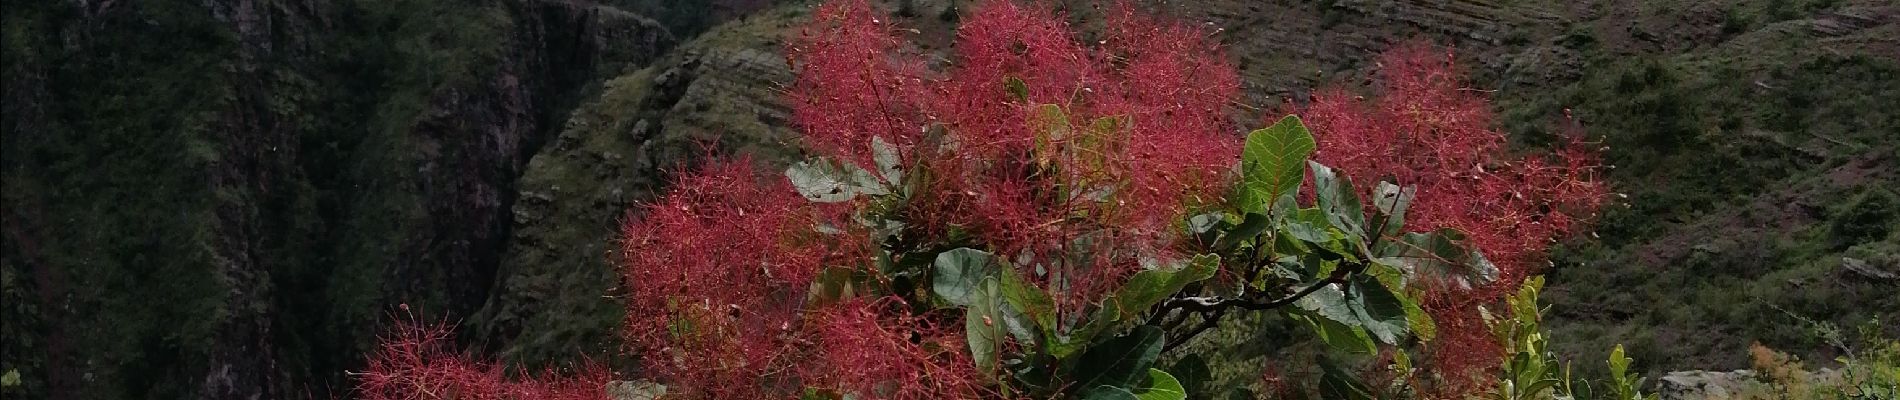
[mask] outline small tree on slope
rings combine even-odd
[[[1422,46],[1403,47],[1384,58],[1384,95],[1367,102],[1329,91],[1301,112],[1321,133],[1313,136],[1298,116],[1239,137],[1227,115],[1239,89],[1237,74],[1205,31],[1113,7],[1098,38],[1086,44],[1055,12],[1006,1],[983,1],[963,17],[950,67],[939,70],[906,46],[884,14],[859,0],[827,2],[788,46],[788,60],[799,74],[788,90],[794,118],[816,156],[779,174],[763,174],[745,158],[716,161],[681,176],[672,191],[624,224],[627,352],[641,359],[641,375],[667,386],[667,398],[1182,398],[1205,377],[1160,369],[1154,361],[1236,314],[1265,311],[1301,322],[1324,351],[1324,377],[1310,386],[1323,398],[1344,398],[1400,392],[1451,398],[1475,391],[1503,354],[1482,323],[1479,306],[1495,304],[1531,273],[1548,245],[1593,212],[1603,194],[1592,153],[1574,145],[1548,157],[1506,158],[1482,97],[1459,89],[1449,58]],[[1351,365],[1408,363],[1415,352],[1433,367],[1386,383],[1366,383]],[[380,358],[369,374],[384,383],[437,368],[425,358]],[[504,384],[456,389],[469,394]]]

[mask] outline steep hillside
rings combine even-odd
[[[607,344],[626,311],[614,298],[619,279],[611,261],[619,256],[614,242],[622,219],[641,201],[650,199],[665,188],[673,171],[692,167],[706,156],[745,153],[771,165],[782,165],[795,154],[794,133],[788,125],[789,111],[779,103],[779,85],[793,78],[779,50],[779,36],[803,14],[795,8],[750,16],[744,23],[718,27],[688,42],[650,66],[607,81],[599,96],[579,108],[551,144],[531,161],[519,183],[521,200],[513,208],[514,233],[500,268],[495,295],[472,323],[484,341],[507,359],[535,364],[571,358],[575,355],[610,353]]]
[[[1900,253],[1899,212],[1891,205],[1897,183],[1894,140],[1900,138],[1900,62],[1900,8],[1884,1],[1566,2],[1440,1],[1334,2],[1182,2],[1164,8],[1218,27],[1240,63],[1258,105],[1301,100],[1314,86],[1361,85],[1375,68],[1366,58],[1396,41],[1420,37],[1451,46],[1470,71],[1473,89],[1491,91],[1504,126],[1521,146],[1537,146],[1577,127],[1607,146],[1613,184],[1627,199],[1604,215],[1596,235],[1572,241],[1555,259],[1550,295],[1559,350],[1579,360],[1595,360],[1616,343],[1627,343],[1646,371],[1746,368],[1746,346],[1754,340],[1826,361],[1839,351],[1820,344],[1803,318],[1856,327],[1881,314],[1889,335],[1900,333],[1891,310],[1900,309]],[[1231,332],[1229,341],[1268,340],[1255,334]],[[1579,363],[1586,373],[1600,373],[1601,363]]]
[[[1831,360],[1840,350],[1821,344],[1804,318],[1853,327],[1880,317],[1889,336],[1900,332],[1892,310],[1900,310],[1900,239],[1890,227],[1900,225],[1900,217],[1891,204],[1898,181],[1894,142],[1900,128],[1900,60],[1900,7],[1888,2],[1866,1],[1835,4],[1771,2],[1702,5],[1685,14],[1653,9],[1619,11],[1617,19],[1636,22],[1597,24],[1598,40],[1579,80],[1541,96],[1508,97],[1501,104],[1519,129],[1527,115],[1571,108],[1591,131],[1605,138],[1616,180],[1630,207],[1607,212],[1596,240],[1579,243],[1559,257],[1550,295],[1567,352],[1582,353],[1620,342],[1649,357],[1649,370],[1745,367],[1747,344],[1757,341],[1819,360]],[[1615,32],[1627,32],[1634,40],[1612,41]]]
[[[651,21],[613,9],[558,1],[490,1],[454,5],[415,1],[9,2],[5,4],[4,248],[5,338],[0,369],[20,372],[21,386],[5,388],[9,398],[270,398],[322,395],[341,384],[395,304],[404,301],[433,315],[468,316],[485,299],[509,228],[515,178],[596,74],[647,62],[670,45],[670,35]]]

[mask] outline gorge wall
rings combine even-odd
[[[509,233],[517,177],[597,76],[648,63],[672,45],[672,36],[652,21],[606,6],[564,1],[493,1],[453,4],[412,1],[301,1],[225,0],[137,2],[87,1],[7,2],[5,17],[5,319],[4,369],[22,372],[21,390],[35,398],[254,398],[325,397],[344,384],[344,369],[355,366],[400,302],[432,317],[465,318],[487,298]]]

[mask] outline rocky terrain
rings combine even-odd
[[[602,349],[625,311],[613,299],[619,276],[611,266],[617,249],[613,244],[621,219],[637,209],[637,202],[655,197],[673,173],[709,156],[745,153],[771,165],[782,165],[796,156],[796,132],[788,125],[789,111],[779,101],[778,87],[793,78],[778,48],[781,36],[802,14],[794,8],[751,16],[741,25],[716,29],[690,41],[647,67],[606,81],[598,95],[575,111],[556,138],[530,162],[518,181],[520,196],[511,213],[515,229],[502,262],[496,291],[472,323],[483,339],[517,361],[542,363]]]

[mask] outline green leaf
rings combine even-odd
[[[1090,344],[1094,337],[1115,324],[1120,319],[1121,311],[1113,294],[1103,300],[1098,308],[1092,313],[1084,324],[1065,335],[1059,335],[1056,343],[1050,347],[1050,354],[1060,359],[1065,359],[1079,350]]]
[[[994,257],[990,253],[968,248],[958,248],[938,254],[934,262],[934,275],[932,279],[932,291],[947,301],[958,306],[970,307],[979,300],[984,279],[993,275],[996,268]]]
[[[1303,180],[1303,162],[1316,148],[1314,139],[1298,117],[1290,115],[1269,127],[1249,132],[1243,148],[1241,172],[1243,182],[1239,195],[1240,209],[1249,212],[1265,212],[1272,201],[1283,193],[1297,189]]]
[[[1182,384],[1173,376],[1162,370],[1150,368],[1147,374],[1147,381],[1145,385],[1132,391],[1134,396],[1140,400],[1185,400],[1187,396]]]
[[[1278,217],[1290,214],[1299,208],[1298,189],[1286,192],[1275,198],[1270,210],[1270,214]]]
[[[1531,352],[1517,352],[1507,364],[1506,372],[1513,375],[1507,376],[1511,381],[1514,394],[1521,398],[1527,397],[1534,393],[1535,382],[1542,379],[1544,375],[1543,365],[1532,360]]]
[[[1150,307],[1192,283],[1212,277],[1218,269],[1220,257],[1210,254],[1202,254],[1194,257],[1179,269],[1155,269],[1142,271],[1130,278],[1116,293],[1113,299],[1119,301],[1118,308],[1124,312],[1124,317],[1145,311]]]
[[[1537,302],[1538,297],[1544,283],[1544,279],[1541,275],[1527,278],[1520,286],[1517,292],[1506,299],[1514,314],[1518,319],[1534,323],[1541,320],[1541,314]]]
[[[1202,294],[1230,298],[1236,298],[1243,295],[1247,287],[1252,286],[1237,277],[1234,279],[1211,279],[1204,281]]]
[[[1375,399],[1369,386],[1357,379],[1356,375],[1338,365],[1332,360],[1325,358],[1321,358],[1319,363],[1322,370],[1319,392],[1321,398],[1328,399],[1355,400],[1371,400]]]
[[[1377,351],[1376,343],[1361,328],[1353,327],[1332,319],[1318,316],[1310,312],[1301,310],[1287,310],[1286,315],[1293,319],[1305,322],[1312,328],[1321,341],[1338,350],[1353,353],[1371,354]]]
[[[1297,300],[1294,304],[1299,308],[1307,311],[1317,316],[1351,326],[1356,326],[1359,321],[1358,314],[1354,309],[1354,305],[1350,303],[1344,292],[1339,289],[1337,285],[1328,284],[1324,287]]]
[[[888,263],[881,263],[879,272],[887,277],[894,278],[901,278],[914,284],[928,281],[934,269],[933,265],[937,254],[928,252],[906,252],[899,254],[887,255]]]
[[[1087,168],[1103,168],[1117,162],[1113,155],[1122,153],[1121,147],[1125,144],[1125,116],[1106,116],[1095,119],[1083,134],[1074,138],[1068,157],[1079,162]],[[1096,201],[1104,201],[1117,190],[1118,184],[1087,185],[1077,188],[1084,192],[1084,196]]]
[[[831,390],[815,388],[811,387],[806,387],[798,399],[803,400],[842,400],[848,397]]]
[[[1174,362],[1168,369],[1176,376],[1183,389],[1183,393],[1211,393],[1206,386],[1212,381],[1212,372],[1205,360],[1200,354],[1187,354]]]
[[[966,310],[965,320],[966,340],[976,366],[986,374],[995,374],[998,354],[1004,341],[1002,336],[1004,327],[1000,310],[1000,289],[995,277],[985,277],[974,295],[975,300]]]
[[[1403,302],[1384,285],[1372,277],[1361,274],[1352,281],[1353,289],[1348,301],[1360,322],[1369,334],[1386,344],[1397,345],[1404,336],[1410,333],[1406,310]]]
[[[1232,224],[1228,222],[1223,214],[1218,212],[1197,215],[1189,218],[1187,227],[1189,232],[1198,244],[1205,246],[1212,246],[1223,232],[1231,228]]]
[[[1434,318],[1428,313],[1423,310],[1414,296],[1401,297],[1404,301],[1405,312],[1409,328],[1421,342],[1429,342],[1436,338],[1436,324]]]
[[[1019,311],[1033,323],[1035,328],[1046,334],[1056,326],[1054,302],[1051,296],[1045,291],[1024,280],[1019,272],[1011,268],[1000,268],[999,273],[1001,280],[1001,294],[1011,309]]]
[[[1416,194],[1416,186],[1410,186],[1400,187],[1388,182],[1381,181],[1375,192],[1374,204],[1384,221],[1379,233],[1383,236],[1395,235],[1403,231],[1405,214]]]
[[[873,136],[870,145],[872,155],[880,174],[886,183],[893,185],[900,184],[903,180],[901,158],[898,148],[894,145],[885,141],[881,136]]]
[[[1215,244],[1214,249],[1232,249],[1243,241],[1252,239],[1264,232],[1271,224],[1269,218],[1264,214],[1250,212],[1246,214],[1245,220],[1228,232]]]
[[[794,164],[786,170],[785,174],[800,194],[810,201],[827,203],[847,201],[859,194],[876,195],[889,194],[877,179],[868,172],[854,166],[822,158],[817,158]]]
[[[1072,125],[1068,115],[1060,106],[1053,104],[1042,104],[1034,107],[1030,116],[1029,125],[1035,136],[1035,156],[1039,165],[1052,165],[1057,158],[1065,155],[1058,153],[1065,147],[1060,144],[1068,142],[1074,134]]]
[[[1296,306],[1311,313],[1315,316],[1338,323],[1344,326],[1362,330],[1367,334],[1383,343],[1394,344],[1410,332],[1408,319],[1403,302],[1387,288],[1373,277],[1360,274],[1347,284],[1350,288],[1349,292],[1340,290],[1337,285],[1329,285],[1294,302]]]
[[[840,267],[825,267],[812,282],[807,294],[806,303],[814,305],[821,305],[830,304],[842,299],[851,297],[855,294],[853,278],[854,270]]]
[[[1343,232],[1350,238],[1363,238],[1365,233],[1362,227],[1365,220],[1363,204],[1353,186],[1349,177],[1338,174],[1331,168],[1316,162],[1308,161],[1308,165],[1312,170],[1315,181],[1315,191],[1318,207],[1326,216],[1331,225]]]
[[[1099,385],[1081,393],[1076,397],[1083,400],[1141,400],[1134,393],[1124,388],[1105,385]]]
[[[1125,335],[1108,339],[1094,345],[1076,359],[1072,376],[1078,387],[1094,387],[1099,385],[1126,387],[1135,382],[1151,367],[1161,351],[1164,334],[1157,326],[1141,325]]]
[[[1055,371],[1049,367],[1055,365],[1057,360],[1050,356],[1031,352],[1018,352],[1013,359],[1006,360],[1004,365],[1008,366],[1013,383],[1007,386],[1017,389],[1032,392],[1038,392],[1055,384]]]
[[[1024,81],[1016,77],[1006,77],[1004,83],[1005,89],[1015,101],[1027,101],[1028,90]]]
[[[1345,235],[1331,225],[1326,214],[1321,210],[1313,208],[1298,209],[1283,220],[1281,228],[1286,235],[1319,249],[1324,249],[1335,255],[1344,255],[1354,253],[1347,244],[1343,243]]]
[[[1289,280],[1298,281],[1307,279],[1313,275],[1309,273],[1304,265],[1300,263],[1298,257],[1289,255],[1277,260],[1269,265],[1267,271],[1276,277],[1283,278]]]
[[[1607,362],[1612,376],[1620,380],[1627,372],[1628,367],[1632,360],[1628,358],[1622,345],[1618,343],[1612,351]]]
[[[1422,342],[1428,342],[1436,338],[1436,328],[1434,319],[1420,307],[1418,298],[1422,295],[1422,291],[1415,288],[1407,288],[1405,274],[1396,267],[1375,263],[1367,266],[1366,274],[1375,277],[1377,281],[1392,293],[1403,309],[1408,329],[1414,337],[1418,338]]]
[[[1042,343],[1044,332],[1038,327],[1037,322],[1032,320],[1021,311],[1004,301],[998,308],[1001,317],[999,322],[1009,334],[1027,349],[1034,349]]]
[[[1234,387],[1227,390],[1226,394],[1226,400],[1254,400],[1260,397],[1255,394],[1252,390],[1244,387]]]
[[[1543,391],[1552,389],[1561,382],[1555,379],[1550,379],[1546,378],[1533,381],[1523,389],[1522,393],[1526,395],[1526,398],[1546,398],[1541,395]]]
[[[1381,242],[1375,262],[1400,268],[1410,275],[1418,278],[1450,283],[1464,289],[1495,281],[1498,274],[1497,268],[1477,252],[1469,250],[1464,243],[1464,235],[1452,229],[1442,229],[1428,233],[1406,233],[1393,240]]]

